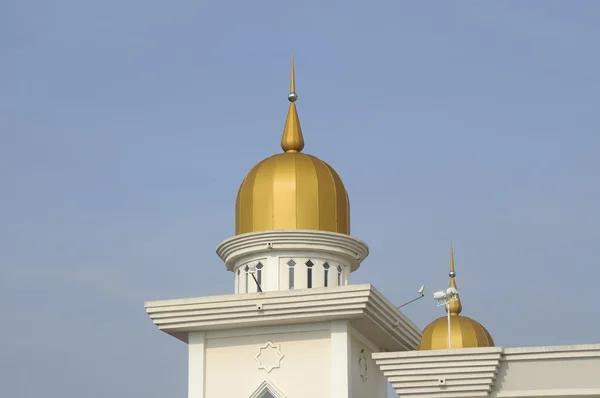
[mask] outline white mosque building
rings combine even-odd
[[[281,143],[283,151],[260,162],[252,168],[240,186],[235,205],[235,235],[218,245],[217,253],[233,276],[233,294],[149,302],[145,303],[146,312],[159,329],[188,344],[189,350],[188,398],[386,398],[386,379],[401,397],[600,397],[600,345],[584,345],[517,348],[496,347],[490,333],[477,321],[461,315],[462,306],[456,288],[453,254],[450,263],[450,288],[440,296],[449,314],[435,320],[422,331],[370,284],[350,284],[351,274],[370,253],[366,243],[350,235],[349,199],[342,180],[334,169],[322,160],[302,152],[304,141],[296,108],[294,69],[292,64],[290,103]]]

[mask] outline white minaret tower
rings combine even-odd
[[[290,104],[281,142],[283,151],[260,162],[250,171],[240,186],[236,202],[236,235],[220,243],[216,252],[234,276],[234,295],[150,302],[146,304],[147,312],[160,329],[189,344],[189,398],[251,397],[256,398],[341,398],[386,397],[386,384],[382,373],[373,366],[371,356],[373,352],[414,350],[419,343],[420,331],[370,285],[349,285],[350,275],[368,255],[368,245],[350,235],[349,199],[342,181],[334,169],[322,160],[302,152],[304,141],[295,104],[298,97],[295,91],[294,68],[292,61]]]

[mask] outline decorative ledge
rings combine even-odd
[[[398,395],[405,397],[428,397],[451,398],[488,396],[492,398],[587,397],[600,397],[600,378],[597,373],[600,368],[600,344],[545,347],[505,348],[498,347],[386,353],[374,353],[372,357]]]
[[[418,351],[399,353],[374,353],[373,358],[398,395],[405,397],[437,397],[450,398],[488,396],[499,369],[502,350],[501,348],[478,348],[476,349],[461,349],[426,351]]]
[[[504,348],[503,353],[505,360],[510,361],[535,360],[560,359],[589,358],[600,358],[600,344],[589,344],[585,345],[546,346],[534,347]]]
[[[334,287],[228,295],[199,298],[145,302],[146,311],[154,323],[161,330],[187,342],[188,333],[194,331],[237,329],[247,327],[324,322],[335,320],[349,320],[354,328],[377,343],[382,349],[398,351],[416,349],[420,341],[421,331],[403,315],[380,293],[369,284]]]
[[[225,240],[219,244],[216,250],[217,254],[225,263],[227,269],[231,271],[236,263],[240,258],[268,251],[280,252],[284,251],[300,251],[304,250],[329,254],[336,254],[348,259],[352,270],[355,271],[369,254],[367,243],[348,235],[324,231],[308,230],[276,230],[270,231],[248,233],[234,236]]]

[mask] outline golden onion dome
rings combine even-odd
[[[350,234],[349,215],[349,199],[342,180],[332,167],[318,158],[301,152],[305,145],[295,103],[298,97],[295,91],[294,63],[292,57],[292,67],[289,99],[290,103],[281,142],[283,153],[271,156],[254,166],[243,181],[238,192],[236,202],[236,234],[270,230],[307,229],[333,232]]]
[[[456,301],[449,303],[446,307],[446,311],[450,311],[450,330],[451,348],[494,347],[494,342],[489,332],[478,322],[468,317],[459,315],[462,310],[462,305],[459,296]],[[430,323],[423,331],[419,350],[440,350],[449,348],[448,327],[448,317],[444,316],[437,319]],[[456,288],[454,260],[453,250],[451,246],[450,265],[450,287]]]

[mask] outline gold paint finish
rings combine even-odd
[[[292,65],[290,87],[290,104],[282,136],[281,145],[284,153],[274,155],[258,163],[248,174],[240,186],[236,201],[236,234],[271,230],[300,229],[319,230],[346,234],[350,234],[349,215],[349,199],[341,178],[331,166],[316,157],[301,152],[304,147],[304,141],[296,108],[294,63],[292,57]]]
[[[462,306],[459,294],[458,300],[451,303],[446,307],[446,311],[449,310],[451,315],[459,315],[462,310]],[[450,276],[455,274],[455,269],[453,248],[451,243],[450,254]],[[451,276],[449,286],[454,288],[458,290],[456,285],[455,278]]]
[[[460,298],[446,307],[450,312],[450,321],[451,343],[452,348],[494,347],[494,342],[488,331],[478,322],[470,318],[459,315],[462,310],[462,306]],[[448,323],[447,316],[443,316],[433,321],[424,329],[418,350],[435,350],[448,349]],[[450,262],[450,286],[456,288],[454,260],[453,250],[451,245]]]
[[[452,348],[465,348],[488,347],[493,347],[494,343],[492,338],[488,331],[478,322],[468,317],[457,315],[450,315]],[[448,349],[448,330],[447,317],[443,316],[433,321],[424,329],[418,350],[437,350]]]
[[[304,147],[304,141],[299,120],[295,103],[290,103],[281,142],[282,149],[286,152],[300,152]]]
[[[323,161],[311,155],[297,152],[287,152],[269,157],[256,165],[241,184],[236,201],[236,234],[269,230],[298,229],[311,229],[349,234],[349,201],[343,182],[333,168]]]
[[[290,84],[290,93],[295,93],[295,77],[294,58],[294,54],[292,53],[291,67]]]
[[[300,152],[304,147],[304,141],[295,103],[295,97],[291,99],[281,141],[281,147],[286,152]],[[292,61],[290,85],[290,95],[295,95],[295,83],[294,60],[292,55]]]

